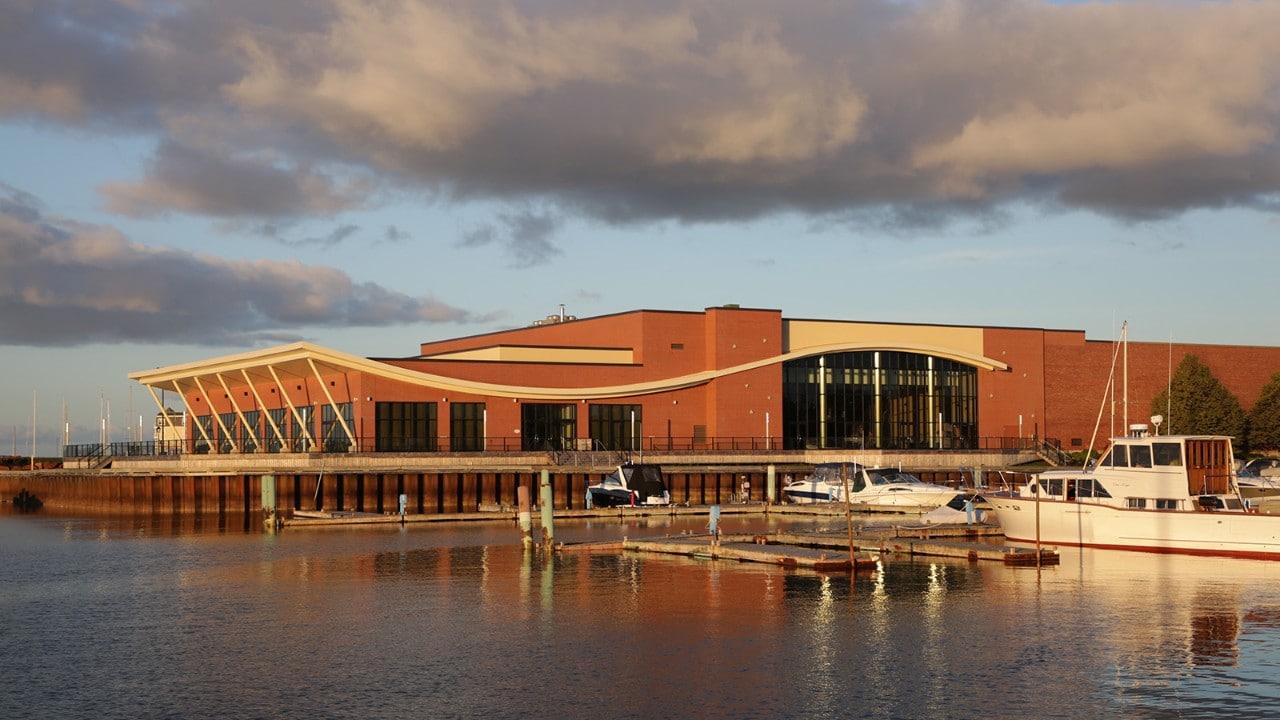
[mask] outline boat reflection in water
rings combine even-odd
[[[425,717],[636,718],[665,717],[794,718],[837,717],[1067,717],[1270,716],[1276,707],[1280,628],[1280,563],[1067,549],[1060,566],[1043,569],[889,556],[874,573],[821,574],[762,565],[640,554],[523,552],[513,523],[477,521],[458,525],[288,530],[275,535],[234,532],[158,535],[92,521],[0,516],[0,546],[9,551],[0,611],[9,622],[0,638],[0,677],[24,678],[23,693],[0,694],[0,717]],[[706,519],[557,522],[556,538],[565,542],[701,532]],[[763,532],[781,521],[728,515],[725,532]]]

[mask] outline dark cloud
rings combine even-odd
[[[149,248],[132,242],[111,228],[78,224],[47,217],[33,197],[0,184],[0,344],[70,346],[94,343],[160,342],[217,345],[250,345],[299,339],[304,328],[369,327],[428,322],[466,322],[484,319],[429,297],[411,297],[371,283],[357,283],[337,268],[293,262],[222,260],[180,251]]]
[[[524,267],[543,264],[563,252],[550,241],[558,230],[561,220],[554,213],[524,209],[516,211],[498,213],[494,222],[476,227],[465,232],[458,246],[463,247],[475,247],[492,244],[500,244],[510,260],[511,266]]]
[[[438,0],[175,3],[0,0],[0,117],[41,117],[81,126],[151,133],[163,138],[145,177],[104,188],[114,210],[135,215],[167,212],[272,218],[324,215],[377,199],[379,191],[398,186],[445,198],[531,203],[614,223],[744,220],[782,211],[841,221],[944,224],[958,217],[995,216],[1008,204],[1079,208],[1137,220],[1203,207],[1272,206],[1280,185],[1280,42],[1280,3],[1057,3],[1036,1],[907,3],[879,0],[768,2],[761,0],[559,3],[525,0],[496,4]],[[543,262],[556,251],[546,228],[503,221],[500,230],[517,265]]]

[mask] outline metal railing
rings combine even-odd
[[[750,436],[670,436],[637,438],[635,442],[606,443],[590,438],[552,439],[510,436],[506,437],[435,439],[357,437],[354,443],[346,437],[315,440],[311,443],[270,441],[262,444],[248,442],[238,445],[226,439],[212,446],[202,441],[141,441],[66,445],[63,457],[89,460],[113,458],[171,458],[183,455],[233,455],[291,453],[397,453],[408,454],[549,452],[557,459],[577,453],[647,453],[651,452],[708,453],[769,453],[820,450],[859,452],[866,451],[949,452],[975,451],[1012,453],[1053,449],[1065,456],[1056,440],[1008,437],[979,437],[970,441],[931,446],[908,442],[886,442],[879,446],[829,439]]]

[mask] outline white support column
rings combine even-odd
[[[272,376],[280,392],[292,414],[297,424],[302,430],[308,451],[315,446],[314,439],[306,418],[304,418],[293,403],[285,387],[280,380],[274,366],[268,365],[268,369]]]
[[[234,396],[234,394],[227,385],[221,373],[217,373],[216,376],[220,384],[232,405],[234,411],[240,422],[241,428],[245,429],[254,443],[255,447],[260,447],[260,441],[254,429],[250,429],[246,419]],[[237,449],[241,449],[238,444],[240,439],[237,435]]]
[[[329,403],[335,414],[336,418],[348,437],[350,450],[356,449],[356,440],[352,431],[346,421],[328,389],[312,358],[307,358],[307,362],[316,378]]]
[[[222,421],[220,414],[215,411],[213,404],[206,389],[198,376],[193,378],[198,389],[207,399],[212,417],[222,431],[224,437],[231,438],[232,448],[233,452],[238,452],[238,445],[229,430]],[[211,452],[217,452],[221,449],[211,442],[210,447]]]
[[[195,424],[210,449],[210,453],[214,451],[214,444],[203,425],[203,423],[199,422],[198,417],[193,412],[189,420]],[[175,390],[183,398],[184,404],[186,404],[185,395],[177,380],[174,380],[173,383]],[[210,404],[210,411],[213,412],[212,406]]]
[[[282,433],[277,425],[271,416],[271,411],[266,406],[256,388],[256,386],[251,380],[246,370],[242,368],[240,372],[247,385],[249,386],[265,419],[280,443],[282,449],[287,446]]]

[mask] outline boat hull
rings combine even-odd
[[[1230,511],[1189,511],[1134,509],[1084,502],[987,495],[986,499],[992,506],[1006,537],[1009,541],[1178,554],[1280,560],[1280,516]]]

